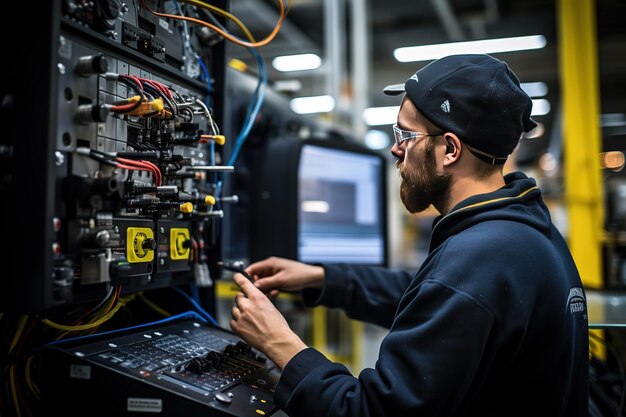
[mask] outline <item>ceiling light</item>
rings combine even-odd
[[[390,138],[389,134],[383,131],[379,130],[369,130],[365,135],[364,142],[368,148],[377,150],[389,148],[390,144]]]
[[[539,49],[546,46],[546,38],[542,35],[528,36],[471,41],[419,46],[403,47],[395,49],[393,52],[394,58],[400,62],[409,62],[431,60],[454,54],[466,54],[495,53],[517,51],[535,49]]]
[[[601,116],[601,127],[621,127],[626,126],[626,114],[622,113],[602,113]]]
[[[532,101],[532,105],[531,116],[540,116],[545,115],[549,113],[551,108],[550,103],[548,100],[542,99],[533,99]]]
[[[302,90],[302,82],[299,80],[278,80],[273,83],[274,90],[281,93],[292,94],[292,95]]]
[[[553,154],[548,152],[539,157],[538,164],[540,168],[545,174],[549,176],[553,176],[556,172],[559,166],[559,162]]]
[[[521,83],[521,88],[531,97],[542,97],[548,94],[548,88],[545,82],[529,82],[527,83]]]
[[[385,107],[373,107],[365,109],[362,115],[363,119],[367,125],[371,126],[378,125],[390,125],[396,123],[398,114],[401,106],[387,106]]]
[[[607,168],[617,172],[621,171],[625,167],[626,159],[623,152],[619,151],[610,151],[601,153],[601,165],[603,168]]]
[[[276,70],[284,72],[292,71],[311,70],[319,68],[321,65],[321,58],[315,54],[299,54],[297,55],[279,56],[274,58],[272,61],[272,65]]]
[[[321,96],[299,97],[291,100],[289,105],[292,111],[298,114],[304,114],[331,112],[335,106],[335,101],[333,97],[328,95]]]

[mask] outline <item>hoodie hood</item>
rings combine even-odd
[[[535,180],[518,171],[508,174],[504,178],[506,185],[492,193],[475,195],[454,206],[450,212],[435,219],[429,248],[431,252],[449,237],[459,233],[477,223],[493,220],[501,220],[516,221],[527,224],[544,234],[549,232],[551,225],[551,219],[549,211],[543,200],[541,192],[538,187]]]

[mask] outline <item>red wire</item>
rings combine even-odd
[[[136,105],[136,103],[127,103],[129,104],[119,105],[114,105],[111,109],[112,111],[117,112],[125,112],[133,109]]]
[[[155,182],[158,187],[162,184],[162,177],[159,168],[154,164],[150,162],[146,161],[140,161],[129,159],[117,157],[116,156],[115,160],[124,164],[139,168],[144,168],[144,170],[148,170],[152,172],[155,178]]]
[[[132,171],[146,171],[150,172],[154,174],[154,172],[150,169],[146,167],[140,167],[127,165],[119,163],[116,163],[116,166],[120,168]],[[156,178],[155,181],[156,183]]]
[[[160,91],[169,98],[172,98],[173,96],[170,90],[163,84],[159,82],[151,80],[145,79],[143,79],[145,82],[151,85],[155,88]]]
[[[139,87],[142,92],[144,90],[140,80],[139,77],[132,75],[120,75],[120,77],[126,78],[131,80],[135,82]]]
[[[155,164],[149,161],[141,161],[143,162],[153,167],[153,168],[158,175],[158,185],[162,185],[162,175],[158,166]]]
[[[199,256],[198,248],[198,244],[195,239],[192,239],[192,241],[194,249],[194,259],[197,264],[200,261]]]
[[[125,164],[128,166],[134,167],[137,169],[148,171],[152,172],[156,185],[159,185],[159,173],[155,170],[153,166],[143,163],[143,161],[138,161],[122,158],[115,158],[115,160]]]

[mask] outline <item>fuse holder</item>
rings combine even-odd
[[[154,258],[154,251],[156,248],[156,243],[153,230],[149,228],[129,227],[127,230],[127,240],[126,245],[127,259],[129,263],[151,262]]]
[[[189,229],[183,228],[170,228],[170,258],[173,260],[182,260],[189,259],[191,250],[191,243]]]

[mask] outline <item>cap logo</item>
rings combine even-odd
[[[441,105],[440,108],[441,106],[442,111],[446,113],[450,113],[450,109],[451,111],[449,100],[446,99]]]
[[[418,82],[419,81],[418,78],[417,74],[413,74],[410,78],[410,80],[415,80],[415,82]]]

